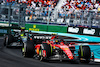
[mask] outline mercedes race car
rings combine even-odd
[[[48,36],[37,35],[31,34],[24,43],[22,47],[22,55],[25,57],[33,57],[39,59],[40,61],[49,60],[71,60],[75,61],[79,60],[81,62],[89,63],[90,61],[94,61],[94,55],[89,46],[88,45],[84,45],[83,47],[83,45],[79,46],[79,50],[76,50],[74,45],[72,44],[74,43],[68,43],[68,44],[64,42],[64,39],[60,39],[59,37],[55,35],[50,36],[46,35]]]
[[[5,34],[4,37],[4,46],[8,47],[6,48],[11,47],[22,47],[23,41],[24,38],[27,33],[23,33],[23,31],[26,32],[28,32],[23,29],[19,30],[20,29],[12,29],[10,32],[10,34]]]

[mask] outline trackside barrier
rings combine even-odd
[[[49,25],[45,25],[33,24],[27,24],[25,25],[26,29],[26,30],[33,31],[40,31],[53,32],[59,32],[66,33],[67,31],[67,26],[61,26]]]
[[[81,27],[76,27],[68,26],[67,31],[69,33],[79,34],[83,35],[87,35],[96,36],[100,36],[100,28],[93,28]]]

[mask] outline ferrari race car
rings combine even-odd
[[[81,62],[89,63],[90,61],[94,61],[94,55],[89,46],[88,45],[84,45],[83,47],[83,45],[79,46],[79,50],[76,50],[74,44],[73,46],[70,42],[70,44],[66,44],[63,39],[59,39],[58,36],[52,35],[53,36],[49,36],[35,35],[31,34],[31,36],[29,36],[26,42],[25,41],[22,47],[22,55],[25,57],[33,57],[40,60],[40,61],[49,60],[72,60],[76,61],[79,60]]]

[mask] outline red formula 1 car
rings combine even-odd
[[[41,61],[50,59],[48,60],[59,60],[57,59],[62,60],[67,60],[65,59],[69,60],[73,60],[77,61],[78,60],[82,62],[85,61],[85,63],[89,63],[92,59],[93,62],[94,58],[93,51],[92,53],[90,47],[85,45],[86,46],[79,46],[79,50],[76,50],[74,45],[70,44],[68,44],[64,43],[63,39],[60,39],[56,36],[55,35],[51,36],[47,36],[37,35],[39,36],[35,35],[31,35],[33,36],[28,37],[27,41],[25,42],[22,48],[22,53],[24,57],[32,57],[37,58]]]

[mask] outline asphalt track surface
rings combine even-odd
[[[84,64],[78,63],[80,64],[74,63],[73,63],[70,61],[66,61],[60,62],[62,61],[56,61],[42,62],[38,60],[31,58],[24,58],[21,53],[21,49],[19,48],[7,48],[3,46],[3,40],[0,36],[0,67],[100,67],[100,63],[97,63],[91,62],[88,64]]]

